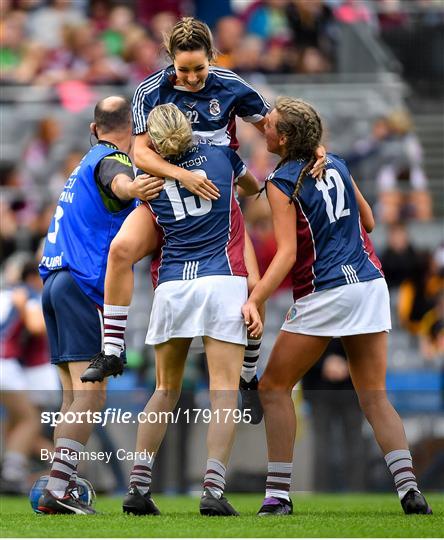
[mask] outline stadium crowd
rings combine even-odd
[[[185,11],[205,20],[213,27],[217,47],[220,52],[218,64],[239,73],[323,73],[335,70],[338,24],[351,24],[362,23],[370,25],[375,33],[387,33],[396,29],[408,28],[419,22],[432,27],[444,22],[444,13],[441,5],[433,0],[366,0],[241,0],[237,2],[221,1],[209,8],[204,1],[169,0],[160,4],[138,0],[119,2],[115,0],[70,1],[62,0],[3,0],[1,7],[1,29],[0,78],[1,84],[33,84],[41,86],[55,86],[71,80],[81,81],[89,85],[138,83],[165,63],[165,55],[160,53],[162,36]]]
[[[1,3],[0,40],[0,84],[56,88],[63,102],[72,103],[72,92],[91,98],[94,85],[137,85],[150,74],[166,65],[167,60],[161,48],[162,34],[169,31],[180,16],[193,4],[196,17],[205,18],[206,3],[165,0],[162,4],[139,1],[115,2],[111,0],[81,1],[6,0]],[[423,167],[422,149],[407,111],[393,111],[385,117],[375,119],[371,134],[343,152],[356,179],[364,178],[364,192],[372,203],[379,220],[387,225],[386,247],[379,253],[392,295],[395,299],[396,331],[409,336],[409,342],[425,366],[441,366],[444,355],[444,244],[425,252],[409,238],[408,225],[417,220],[426,221],[432,218],[432,204]],[[417,9],[413,15],[402,1],[381,0],[364,2],[351,0],[265,0],[231,3],[239,9],[232,9],[229,2],[220,2],[213,26],[218,52],[217,65],[231,69],[242,75],[291,73],[308,74],[328,73],[335,70],[337,25],[361,22],[371,25],[375,33],[383,34],[394,28],[408,27],[419,17],[431,26],[443,22],[444,14],[432,0],[415,0]],[[1,213],[0,262],[8,291],[29,290],[30,268],[40,260],[41,246],[54,211],[56,198],[85,150],[85,140],[65,139],[63,119],[49,115],[39,120],[21,148],[18,159],[0,161]],[[262,273],[273,257],[276,247],[272,231],[271,213],[265,198],[241,202]],[[276,160],[267,153],[258,133],[247,124],[239,123],[238,132],[242,153],[254,175],[262,181],[275,166]],[[263,370],[289,296],[290,284],[285,282],[269,303],[269,313],[260,365]],[[20,329],[16,337],[23,351],[24,370],[29,362],[25,345],[35,336],[26,328],[24,311],[19,309]],[[11,277],[6,270],[13,262],[22,266]],[[16,471],[24,462],[13,462],[11,468]],[[39,342],[39,354],[45,354],[45,345]]]

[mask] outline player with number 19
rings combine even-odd
[[[221,195],[216,201],[202,201],[174,180],[167,180],[164,190],[140,210],[152,213],[164,236],[160,258],[152,273],[155,291],[146,343],[155,347],[156,373],[156,390],[144,410],[159,413],[173,411],[179,398],[185,362],[192,339],[201,335],[204,344],[208,363],[211,407],[214,415],[209,424],[207,441],[208,449],[207,471],[204,480],[204,491],[200,505],[200,512],[205,515],[238,515],[224,497],[226,468],[234,438],[238,385],[248,333],[240,310],[247,297],[247,273],[244,261],[244,225],[242,215],[234,194],[234,180],[240,177],[252,181],[256,181],[234,151],[228,147],[203,144],[193,145],[191,127],[184,114],[173,104],[164,104],[154,108],[149,115],[147,127],[151,139],[160,155],[179,166],[205,176],[211,176]],[[130,488],[122,506],[125,512],[139,514],[159,514],[150,494],[151,473],[153,458],[135,460],[130,479]],[[165,433],[166,425],[160,421],[154,424],[144,423],[139,424],[135,453],[146,451],[151,455],[157,452]],[[216,411],[234,411],[231,415],[219,421]]]

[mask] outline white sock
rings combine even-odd
[[[399,498],[402,499],[409,490],[413,489],[419,492],[416,479],[413,470],[412,458],[409,450],[401,449],[403,450],[395,450],[384,456],[384,458],[393,477]]]
[[[289,494],[291,483],[291,477],[293,465],[291,462],[268,462],[268,473],[266,483],[266,491],[265,496],[266,498],[273,497],[289,500]]]
[[[124,335],[126,329],[129,307],[130,306],[119,306],[104,304],[104,309],[103,313],[104,321],[104,351],[105,355],[117,355],[119,358],[125,347]]]
[[[225,480],[226,468],[223,463],[218,460],[210,457],[207,461],[207,469],[205,474],[203,487],[211,492],[214,497],[220,498],[223,494],[225,487]]]

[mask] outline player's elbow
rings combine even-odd
[[[362,224],[364,228],[367,233],[371,233],[374,230],[375,226],[375,221],[371,212],[368,216],[365,216],[365,218],[361,218]]]

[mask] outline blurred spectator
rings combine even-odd
[[[244,34],[244,26],[242,22],[239,18],[232,16],[226,16],[217,21],[215,33],[215,44],[219,53],[217,59],[217,65],[228,69],[235,69],[236,63],[236,55],[241,49],[241,45]]]
[[[185,15],[185,0],[163,0],[160,2],[148,2],[145,0],[136,0],[136,17],[140,24],[144,26],[151,26],[153,19],[160,14],[167,13],[174,19],[174,24],[178,18]]]
[[[290,38],[288,22],[285,12],[286,0],[260,0],[248,7],[243,16],[246,22],[246,28],[247,32],[258,36],[266,41],[275,39],[287,44]]]
[[[402,223],[395,223],[388,226],[387,231],[387,243],[381,257],[382,268],[389,288],[397,288],[407,279],[411,278],[416,268],[416,260],[417,254],[415,249],[411,243],[406,225]]]
[[[104,31],[108,28],[109,22],[109,16],[112,9],[114,3],[113,0],[90,0],[88,10],[88,17],[96,32],[100,32]]]
[[[0,82],[3,84],[30,84],[39,72],[43,64],[45,50],[39,43],[29,40],[25,31],[26,19],[26,15],[19,11],[10,11],[0,22]]]
[[[335,32],[334,17],[331,9],[321,0],[293,0],[288,4],[286,12],[292,36],[292,42],[299,53],[299,62],[298,71],[305,73],[313,73],[329,71],[334,63],[335,51]]]
[[[415,218],[421,220],[429,220],[432,216],[432,204],[423,167],[423,158],[421,145],[417,137],[414,133],[412,120],[406,109],[392,112],[387,118],[390,135],[381,149],[382,164],[376,179],[380,194],[379,199],[381,220],[387,223],[397,222],[400,218]]]
[[[126,5],[119,5],[114,7],[113,7],[109,13],[109,17],[107,22],[107,26],[100,35],[105,44],[107,53],[112,56],[121,56],[123,52],[126,37],[129,36],[138,28],[135,21],[135,15],[132,9]]]
[[[263,72],[263,58],[265,46],[263,41],[260,37],[251,35],[246,35],[242,40],[234,58],[234,64],[232,69],[237,73],[242,75],[252,73]]]
[[[62,30],[65,24],[77,24],[84,21],[84,16],[80,8],[78,3],[64,0],[49,0],[46,6],[41,7],[33,12],[30,13],[28,21],[28,27],[31,39],[36,41],[48,49],[56,49],[62,45]]]
[[[314,454],[313,471],[315,491],[325,492],[332,491],[365,491],[364,479],[366,470],[365,451],[365,440],[362,433],[363,416],[350,376],[346,355],[340,340],[335,338],[330,343],[325,352],[315,366],[306,373],[302,379],[303,395],[310,405],[311,409]]]
[[[132,33],[126,36],[123,55],[124,60],[129,64],[128,82],[135,86],[143,81],[148,75],[156,71],[162,67],[159,56],[159,45],[149,36],[147,32],[140,28],[134,30]]]
[[[427,361],[444,360],[444,290],[439,295],[433,308],[426,313],[420,322],[419,330],[421,351],[423,358]]]
[[[38,405],[47,406],[47,398],[58,399],[58,377],[49,361],[46,339],[46,330],[39,296],[42,284],[37,271],[37,263],[21,252],[9,260],[4,272],[5,287],[1,292],[2,311],[1,342],[1,363],[2,373],[0,389],[0,399],[7,413],[6,440],[0,479],[0,492],[17,495],[25,493],[28,488],[29,460],[35,452],[44,447],[51,448],[51,442],[42,438],[38,410]]]
[[[163,45],[163,39],[164,35],[169,35],[173,27],[177,21],[177,18],[173,12],[167,11],[162,11],[154,15],[150,21],[148,26],[154,39],[159,45]],[[165,61],[169,64],[169,58],[167,61],[167,57],[165,54]]]
[[[379,26],[382,32],[387,32],[397,28],[403,28],[409,24],[409,15],[404,11],[403,6],[400,0],[378,0],[377,6]]]
[[[429,252],[424,251],[419,253],[415,261],[415,266],[411,277],[401,283],[399,291],[398,308],[398,314],[401,325],[413,335],[417,336],[420,332],[421,322],[426,313],[433,308],[439,292],[444,289],[444,266],[438,266]]]

